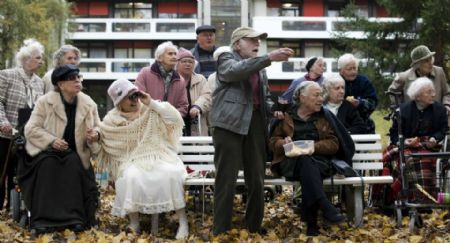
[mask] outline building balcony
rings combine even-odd
[[[125,19],[103,18],[76,18],[70,22],[67,35],[67,39],[76,40],[153,40],[195,40],[196,38],[195,30],[197,26],[197,19]]]
[[[114,80],[120,78],[125,78],[131,80],[135,80],[139,71],[144,67],[148,66],[154,62],[154,59],[131,59],[109,58],[83,58],[80,65],[80,70],[85,80]],[[304,67],[309,58],[291,58],[285,62],[274,62],[266,69],[269,80],[293,80],[307,73]],[[333,58],[325,58],[324,61],[325,61],[326,73],[332,73],[337,72],[337,61]]]
[[[355,26],[345,25],[347,21],[346,18],[340,17],[253,17],[253,27],[257,30],[267,32],[269,39],[331,39],[336,37],[339,33],[337,30],[338,27],[343,27],[346,31],[340,33],[342,34],[349,38],[364,39],[366,37],[363,31],[357,29]],[[387,22],[400,22],[402,18],[369,18],[368,21]]]

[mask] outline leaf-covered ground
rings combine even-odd
[[[395,219],[384,215],[371,208],[365,209],[364,224],[361,228],[355,228],[348,224],[332,225],[326,225],[320,220],[322,227],[320,236],[309,238],[305,235],[306,227],[304,223],[300,222],[300,218],[291,207],[292,192],[291,188],[284,188],[284,191],[271,202],[266,203],[265,214],[263,225],[268,231],[267,235],[261,236],[257,234],[251,234],[243,228],[244,210],[245,208],[238,195],[235,201],[235,209],[236,213],[233,219],[233,229],[226,234],[214,238],[211,233],[212,225],[212,218],[211,213],[202,214],[203,206],[207,212],[211,206],[209,202],[197,204],[192,196],[187,196],[188,204],[188,216],[190,228],[189,242],[303,242],[307,241],[316,242],[450,242],[450,216],[446,210],[435,210],[430,214],[421,214],[425,226],[411,233],[408,228],[409,218],[404,216],[401,228],[396,228]],[[177,220],[173,214],[160,215],[159,235],[150,235],[150,217],[142,217],[141,225],[143,233],[139,235],[125,231],[128,220],[111,216],[110,209],[115,194],[112,189],[102,191],[101,198],[102,205],[98,213],[100,222],[98,228],[76,234],[69,230],[33,237],[29,231],[21,228],[11,220],[6,211],[1,211],[0,226],[0,242],[133,242],[173,242],[177,227]]]

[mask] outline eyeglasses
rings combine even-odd
[[[68,77],[64,80],[67,81],[76,81],[77,77],[82,83],[83,79],[83,76],[79,74],[74,74],[67,76]]]
[[[194,60],[186,59],[184,60],[180,60],[180,63],[185,64],[193,64],[196,62]]]
[[[139,98],[143,97],[143,96],[140,92],[136,92],[128,96],[128,98],[130,101],[134,101],[138,99]]]

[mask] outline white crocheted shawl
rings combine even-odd
[[[122,172],[129,166],[133,164],[147,171],[151,170],[156,163],[181,163],[177,154],[179,143],[179,139],[182,134],[182,130],[184,123],[180,113],[173,106],[166,102],[152,101],[148,106],[143,104],[139,114],[136,119],[130,121],[116,108],[108,112],[100,125],[101,141],[102,149],[97,157],[99,170],[108,171],[114,180],[121,176]]]

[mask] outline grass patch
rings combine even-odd
[[[383,146],[387,146],[389,142],[389,138],[387,135],[392,124],[391,120],[388,121],[383,119],[389,112],[389,110],[385,109],[380,109],[382,110],[377,110],[372,113],[371,117],[374,121],[376,126],[376,133],[381,135],[382,139],[382,142]]]

